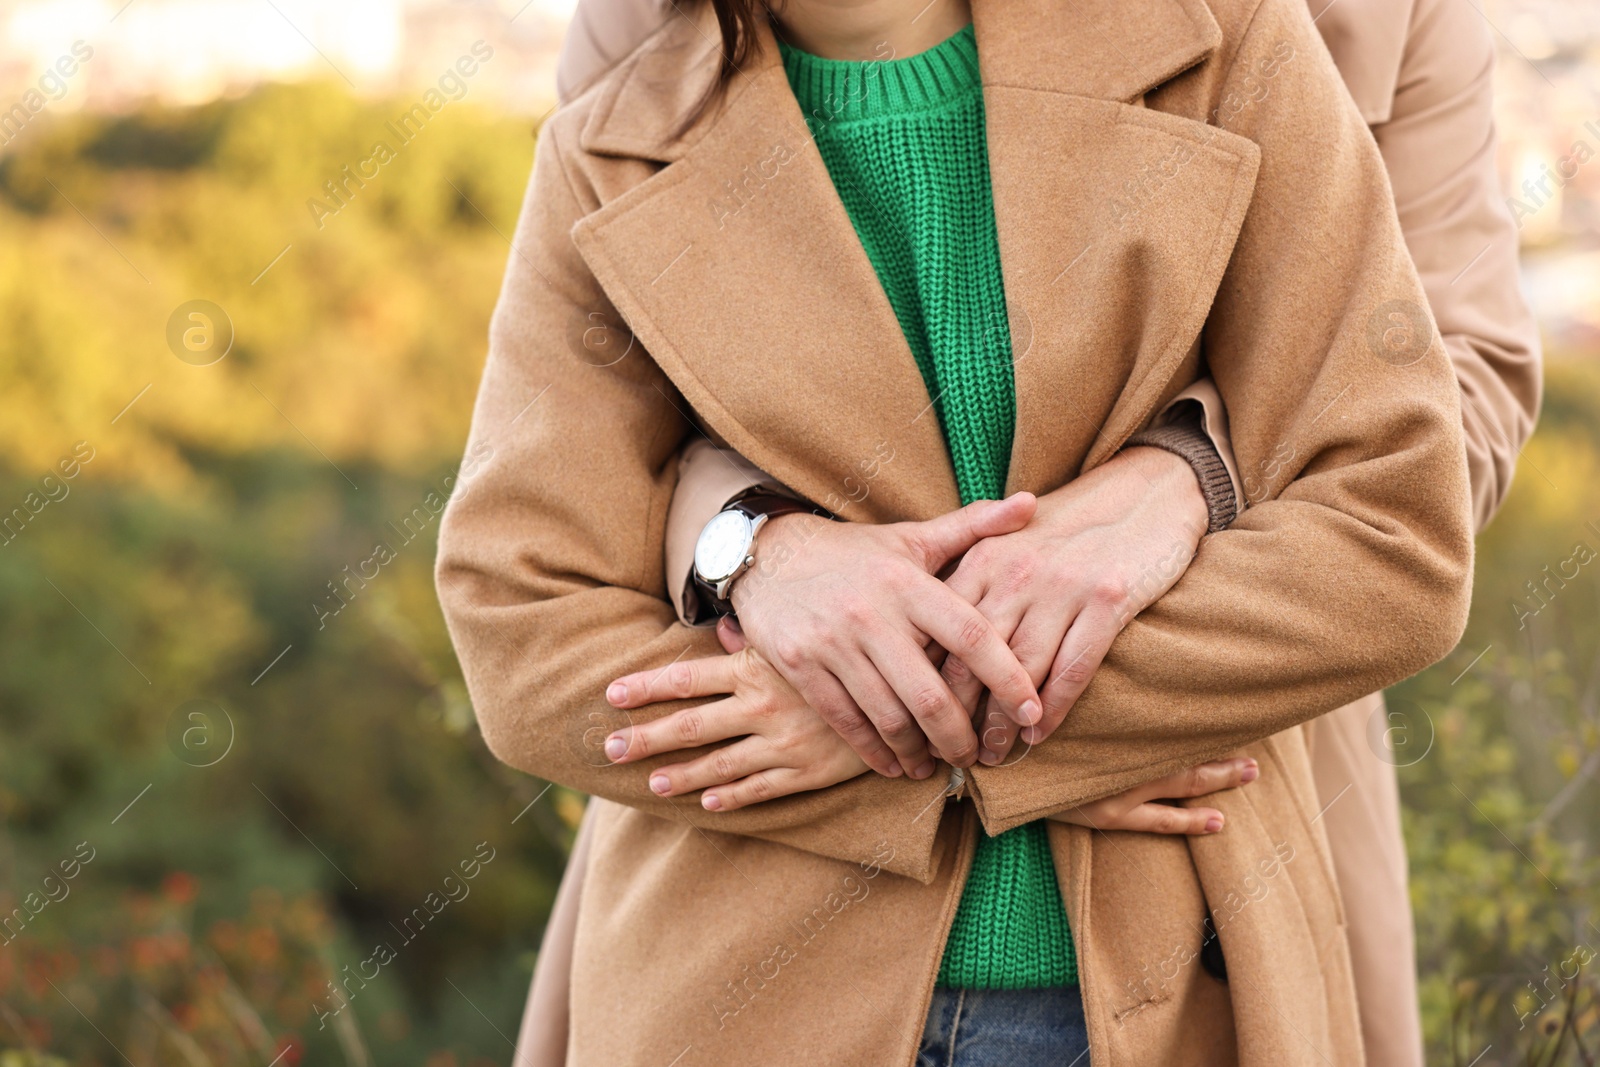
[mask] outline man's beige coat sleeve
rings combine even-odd
[[[582,0],[574,8],[557,65],[556,82],[560,102],[568,102],[636,48],[674,12],[669,0]]]
[[[1520,451],[1533,430],[1541,394],[1540,343],[1536,324],[1521,294],[1518,266],[1518,232],[1506,204],[1496,164],[1492,77],[1496,58],[1491,30],[1474,6],[1451,0],[1416,0],[1389,121],[1373,128],[1388,171],[1402,229],[1460,384],[1475,519],[1478,529],[1485,527],[1506,496]]]

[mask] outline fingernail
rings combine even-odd
[[[606,693],[607,700],[614,705],[621,705],[627,700],[628,692],[627,686],[621,682],[614,682],[607,688]]]
[[[1035,700],[1030,699],[1024,702],[1018,710],[1024,725],[1031,725],[1039,722],[1042,717],[1041,705]]]
[[[1243,770],[1240,777],[1242,783],[1248,783],[1256,780],[1259,776],[1259,766],[1252,760]]]
[[[712,794],[706,794],[702,799],[702,805],[705,809],[713,811],[720,810],[720,799],[716,796]]]
[[[895,778],[899,777],[904,773],[903,769],[898,762],[891,762],[888,767],[887,771],[885,772],[887,777]]]
[[[932,775],[935,769],[935,763],[931,760],[926,760],[917,767],[912,773],[912,777],[918,780],[922,780],[927,778]]]
[[[671,787],[670,779],[664,775],[653,775],[649,780],[649,785],[652,791],[659,795],[665,795],[670,791]]]
[[[979,759],[984,765],[991,766],[1000,762],[1000,757],[998,753],[987,749],[980,751]]]
[[[1206,833],[1211,834],[1219,832],[1223,825],[1223,819],[1219,816],[1214,815],[1208,819],[1205,828]]]
[[[614,762],[620,759],[627,753],[627,741],[620,736],[614,734],[604,742],[604,750],[606,757]]]
[[[1030,745],[1038,743],[1042,738],[1042,732],[1039,728],[1032,726],[1026,726],[1019,732],[1023,740]]]

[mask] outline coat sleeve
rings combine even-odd
[[[1255,192],[1201,340],[1223,403],[1243,482],[1262,490],[1230,528],[1207,537],[1179,583],[1124,629],[1081,699],[1053,735],[1009,766],[972,770],[973,794],[991,834],[1233,751],[1395,682],[1446,656],[1464,628],[1470,597],[1472,534],[1458,385],[1400,233],[1382,159],[1299,0],[1262,0],[1230,61],[1194,72],[1163,90],[1260,147]]]
[[[612,729],[684,706],[669,702],[630,712],[612,709],[603,696],[606,683],[625,673],[665,666],[680,658],[722,654],[713,631],[682,626],[668,600],[663,570],[663,538],[680,448],[690,429],[686,406],[666,376],[632,338],[569,239],[573,223],[597,205],[575,193],[561,162],[563,114],[546,125],[490,332],[490,343],[467,448],[470,474],[459,481],[442,523],[435,583],[486,744],[499,759],[530,774],[661,815],[682,827],[758,836],[850,862],[891,854],[886,870],[928,879],[936,866],[939,783],[862,776],[833,790],[803,794],[728,813],[705,813],[694,796],[665,800],[648,791],[648,773],[666,758],[612,767],[600,747]],[[705,750],[672,754],[675,762]]]
[[[1373,130],[1390,176],[1402,231],[1460,384],[1475,523],[1483,529],[1505,498],[1519,455],[1534,427],[1542,386],[1538,329],[1521,293],[1518,269],[1518,225],[1507,206],[1496,167],[1492,85],[1495,57],[1491,29],[1477,10],[1452,0],[1419,0],[1414,10],[1390,120]]]

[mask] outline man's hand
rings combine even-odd
[[[1034,521],[1019,531],[984,539],[968,551],[948,583],[951,590],[976,606],[1007,641],[1043,697],[1042,715],[1019,718],[1004,704],[986,709],[982,722],[980,761],[989,766],[1003,762],[1020,732],[1029,745],[1043,740],[1061,721],[1088,684],[1112,642],[1125,624],[1174,585],[1187,567],[1208,524],[1208,511],[1193,470],[1183,459],[1155,448],[1128,449],[1103,465],[1040,499]],[[950,648],[941,673],[965,707],[975,708],[984,684],[957,649]]]
[[[1043,711],[1038,691],[1001,632],[962,593],[934,576],[951,561],[985,539],[1023,529],[1035,512],[1035,497],[1021,492],[1004,501],[978,502],[930,521],[877,525],[834,522],[811,515],[784,515],[770,521],[758,536],[755,567],[736,582],[731,597],[746,638],[872,768],[892,777],[904,771],[921,780],[935,771],[929,741],[952,764],[968,767],[978,756],[970,709],[954,695],[924,650],[930,641],[959,656],[977,686],[989,689],[992,707],[1019,722],[1038,722]]]

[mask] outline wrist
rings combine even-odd
[[[1231,472],[1216,442],[1206,430],[1203,414],[1192,409],[1166,422],[1141,431],[1128,440],[1128,449],[1146,447],[1172,453],[1189,465],[1205,502],[1207,513],[1202,532],[1216,532],[1227,528],[1237,516],[1240,504]]]
[[[755,564],[759,535],[774,519],[807,509],[808,504],[793,495],[757,486],[735,497],[703,526],[696,544],[691,577],[692,584],[712,614],[725,614],[732,611],[731,593]]]
[[[1182,518],[1183,525],[1204,531],[1208,529],[1211,518],[1209,505],[1198,477],[1191,463],[1183,457],[1165,449],[1144,445],[1133,445],[1123,449],[1117,456],[1150,485],[1149,493],[1167,498]]]
[[[811,511],[796,511],[774,516],[768,521],[755,540],[762,544],[782,542],[808,542],[816,530],[830,525],[835,521]]]
[[[779,569],[787,562],[822,529],[832,524],[832,520],[810,512],[798,511],[774,516],[766,521],[753,539],[752,552],[754,562],[747,571],[735,580],[729,593],[728,601],[736,617],[740,615],[744,606],[748,605],[760,586],[775,577]]]

